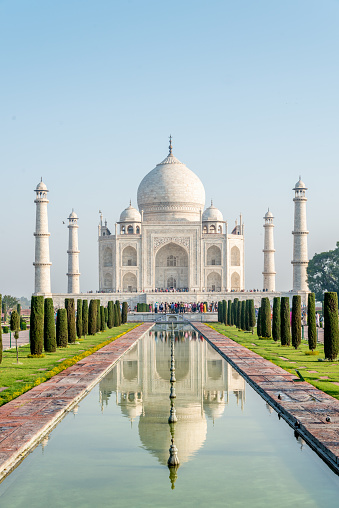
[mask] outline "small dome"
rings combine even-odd
[[[121,213],[120,218],[120,222],[141,222],[141,216],[138,210],[136,210],[131,204]]]
[[[202,216],[202,220],[203,222],[207,221],[218,222],[223,221],[223,216],[221,212],[217,208],[213,206],[213,203],[211,203],[211,206],[207,208],[204,212]]]
[[[73,209],[70,215],[69,214],[69,219],[78,219],[78,217],[76,213],[75,213]]]
[[[47,191],[47,186],[42,182],[42,178],[41,180],[38,184],[36,188],[37,191]]]
[[[302,183],[301,177],[299,177],[299,181],[295,184],[295,189],[306,189],[306,185],[305,185],[303,181]]]
[[[269,209],[266,213],[264,218],[274,218],[273,213],[272,215],[272,211],[271,213]]]

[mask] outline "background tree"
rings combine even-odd
[[[44,336],[43,338],[44,320],[44,297],[41,295],[37,296],[32,296],[31,301],[30,329],[30,350],[32,355],[41,355],[43,351],[43,344]]]
[[[290,308],[289,297],[281,297],[281,345],[285,345],[289,346],[291,344],[290,323]]]
[[[329,360],[334,360],[338,357],[339,343],[338,318],[338,297],[336,292],[326,292],[324,295],[324,348],[325,358]]]
[[[77,337],[80,339],[82,337],[83,333],[82,328],[83,328],[83,324],[82,311],[83,303],[82,299],[77,299],[77,304],[76,323],[76,327]]]
[[[248,322],[250,330],[252,330],[252,334],[253,334],[253,330],[256,324],[256,317],[255,312],[254,301],[255,300],[251,299],[249,301],[249,324]]]
[[[1,312],[0,315],[0,365],[2,362],[2,353],[3,349],[2,338],[2,334],[1,317]],[[2,296],[0,293],[0,309],[2,312]]]
[[[266,338],[270,338],[272,333],[271,326],[271,311],[270,302],[268,297],[264,297],[261,301],[261,336]]]
[[[274,297],[273,302],[273,310],[272,331],[272,336],[274,341],[276,341],[280,340],[281,334],[281,306],[280,297]]]
[[[88,335],[88,302],[85,298],[83,301],[82,316],[82,332],[84,336]]]
[[[126,301],[122,303],[122,324],[123,324],[127,323],[128,315],[128,305]]]
[[[3,304],[6,304],[7,311],[11,309],[17,308],[16,307],[18,303],[18,299],[17,298],[10,295],[4,295],[2,299]]]
[[[66,298],[65,301],[65,306],[67,313],[68,338],[68,342],[71,343],[75,343],[76,341],[76,333],[75,312],[75,303],[74,298]]]
[[[316,320],[315,293],[309,293],[308,296],[307,322],[308,326],[308,344],[311,351],[315,350],[317,345],[317,337]]]
[[[2,305],[2,311],[4,315],[4,318],[3,319],[5,324],[7,320],[7,307],[6,303],[3,302]]]
[[[96,300],[91,299],[90,302],[89,308],[88,329],[88,334],[91,335],[95,335],[97,331],[97,304]]]
[[[13,310],[11,314],[10,323],[10,330],[14,332],[14,336],[16,343],[16,351],[17,363],[19,363],[18,356],[18,343],[17,343],[19,336],[19,332],[20,320],[19,315],[16,310]]]
[[[257,321],[257,333],[258,337],[259,337],[263,336],[261,334],[261,308],[260,306],[258,310]]]
[[[291,324],[292,332],[292,345],[296,350],[300,346],[301,342],[301,295],[294,295],[292,301],[292,320]]]
[[[105,316],[105,310],[103,305],[100,305],[100,329],[101,331],[105,331],[106,327]]]
[[[315,254],[308,264],[307,270],[308,280],[308,284],[311,291],[315,293],[315,297],[317,301],[322,301],[325,292],[339,292],[339,242],[337,242],[334,250],[327,251],[319,254]]]
[[[222,303],[222,322],[226,327],[227,323],[227,305],[225,300],[223,300]]]
[[[17,303],[17,312],[19,316],[20,319],[21,311],[21,304],[19,303]]]
[[[117,315],[118,319],[118,326],[122,325],[121,324],[121,315],[120,304],[119,300],[116,300]],[[148,312],[149,310],[149,308],[147,304],[145,304],[145,311]]]
[[[56,326],[56,338],[57,346],[66,348],[68,343],[67,317],[67,313],[66,309],[61,308],[63,309],[58,309],[57,313]]]
[[[44,350],[47,352],[56,352],[56,334],[54,317],[54,313],[53,298],[46,298],[44,301]]]

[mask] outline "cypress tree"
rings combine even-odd
[[[67,318],[67,313],[66,309],[58,309],[57,313],[56,328],[56,338],[57,346],[66,348],[67,347],[68,339]]]
[[[329,360],[334,360],[337,358],[339,347],[338,315],[338,297],[336,292],[325,292],[324,295],[324,348],[325,358]]]
[[[19,316],[19,320],[20,319],[21,313],[21,305],[19,302],[17,305],[17,312]]]
[[[118,320],[118,326],[120,326],[122,321],[121,316],[120,304],[119,300],[116,300],[116,304]],[[149,312],[149,308],[147,304],[145,302],[144,307],[145,305],[145,311],[148,312]]]
[[[292,346],[296,349],[300,346],[301,342],[301,295],[293,295],[292,304],[292,341]]]
[[[246,331],[250,331],[250,327],[249,323],[250,317],[249,315],[250,311],[250,300],[247,299],[246,301],[245,312],[245,329]]]
[[[97,316],[96,319],[96,332],[99,332],[101,329],[101,319],[100,304],[100,300],[98,299],[97,298],[96,303]]]
[[[315,298],[315,293],[309,293],[308,296],[307,325],[308,323],[308,341],[309,349],[313,351],[316,349],[317,341],[316,317]]]
[[[232,326],[232,304],[231,300],[228,300],[227,307],[227,317],[228,325],[231,326]]]
[[[257,321],[257,333],[258,337],[261,337],[261,308],[260,306],[258,310]]]
[[[104,307],[105,324],[107,327],[108,319],[108,307]]]
[[[110,301],[108,303],[108,328],[111,329],[114,325],[114,320],[113,307],[113,303],[114,302]]]
[[[44,297],[41,295],[37,296],[32,296],[31,301],[30,329],[30,350],[32,355],[41,355],[43,350],[43,343],[44,313]]]
[[[250,300],[249,301],[249,329],[252,330],[252,334],[253,334],[253,330],[256,324],[256,317],[255,313],[254,300],[252,299]]]
[[[100,321],[101,331],[104,331],[106,328],[105,315],[105,311],[104,306],[101,305],[100,308]]]
[[[233,302],[233,323],[235,326],[239,326],[237,325],[238,313],[238,307],[239,299],[237,298],[235,298]]]
[[[83,301],[82,316],[83,321],[82,322],[82,332],[84,336],[88,335],[88,301],[84,299]]]
[[[243,330],[247,329],[246,328],[246,302],[244,299],[241,303],[241,307],[240,324],[240,328]]]
[[[227,304],[225,300],[223,300],[222,303],[222,321],[225,326],[227,325]]]
[[[54,317],[54,313],[53,298],[46,298],[44,301],[44,350],[47,352],[56,352],[56,334]]]
[[[290,323],[290,308],[289,297],[281,297],[281,345],[285,345],[288,346],[291,344]]]
[[[114,325],[112,326],[116,327],[119,326],[117,310],[117,306],[112,301],[113,305],[113,321]]]
[[[261,333],[262,337],[269,338],[271,337],[271,309],[269,299],[268,297],[264,297],[261,301],[261,310],[262,308],[261,317]]]
[[[65,306],[67,314],[67,318],[68,338],[68,342],[71,343],[75,343],[76,341],[76,333],[75,312],[75,303],[74,298],[66,298],[65,301]]]
[[[280,297],[274,297],[273,304],[273,315],[272,332],[273,340],[276,341],[280,340],[281,334],[281,312]]]
[[[6,303],[3,303],[2,306],[2,310],[4,314],[4,323],[6,323],[7,319],[7,307]]]
[[[18,312],[14,309],[11,314],[10,321],[10,330],[14,332],[14,336],[16,343],[16,351],[17,363],[19,363],[18,356],[18,346],[17,341],[19,337],[20,319]]]
[[[83,326],[83,322],[82,313],[83,302],[81,299],[77,299],[77,305],[76,324],[76,328],[77,336],[79,339],[81,338],[83,334],[83,329],[82,331]]]
[[[2,330],[1,321],[2,303],[2,296],[0,293],[0,365],[2,361],[2,353],[3,349],[2,338]]]
[[[90,302],[89,308],[88,327],[88,334],[91,335],[95,335],[97,331],[97,304],[96,300],[91,299]]]
[[[122,309],[122,324],[123,324],[127,323],[128,307],[128,306],[127,302],[123,302]]]
[[[239,330],[241,327],[241,318],[242,302],[240,301],[238,301],[237,306],[237,321],[236,325]]]

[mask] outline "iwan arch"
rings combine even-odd
[[[213,204],[205,209],[205,190],[199,178],[173,155],[171,143],[169,155],[143,178],[139,186],[137,196],[139,211],[130,205],[122,212],[113,235],[101,216],[99,228],[99,291],[107,293],[116,292],[146,292],[173,289],[191,292],[212,291],[240,291],[244,289],[244,227],[241,220],[230,233],[221,213]]]

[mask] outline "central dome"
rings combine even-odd
[[[205,191],[202,182],[189,168],[170,153],[166,158],[144,177],[139,186],[137,195],[137,199],[139,210],[144,212],[143,220],[148,221],[170,221],[174,220],[191,221],[200,221],[200,213],[203,209],[205,204]]]

